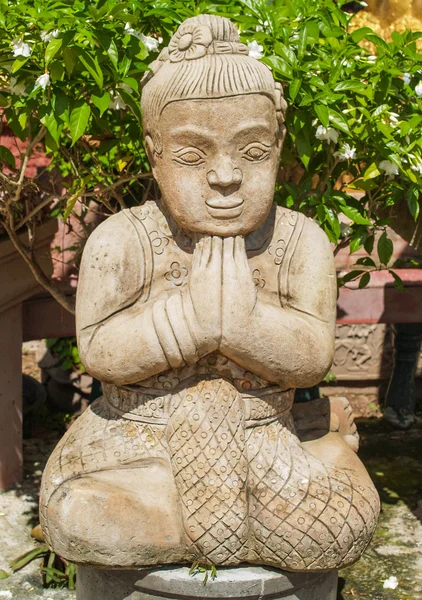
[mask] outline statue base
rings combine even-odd
[[[77,567],[77,600],[152,600],[160,598],[170,600],[211,599],[220,600],[233,598],[251,600],[337,600],[337,571],[318,573],[307,572],[301,573],[290,573],[271,568],[251,566],[247,567],[219,568],[215,580],[209,579],[204,586],[204,575],[200,573],[190,577],[188,567],[178,567],[138,570],[102,570],[84,567]]]

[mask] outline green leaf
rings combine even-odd
[[[360,279],[359,284],[359,289],[362,289],[367,286],[370,281],[370,278],[371,276],[369,272],[365,272]]]
[[[63,57],[65,65],[66,70],[69,77],[70,77],[78,61],[78,56],[76,51],[72,48],[64,48],[63,53]]]
[[[78,139],[82,136],[85,131],[89,121],[90,113],[90,107],[87,103],[82,100],[78,100],[75,105],[70,117],[70,134],[72,138],[72,147]]]
[[[66,123],[70,122],[69,121],[70,115],[70,103],[69,96],[63,92],[59,91],[52,97],[52,101],[54,110],[57,118]]]
[[[403,280],[401,278],[397,273],[391,270],[389,270],[389,273],[393,276],[394,280],[394,287],[398,290],[402,292],[405,292],[406,290],[404,286]]]
[[[12,65],[11,73],[13,74],[15,73],[28,61],[29,57],[19,56],[15,59],[15,60]]]
[[[57,53],[60,49],[62,46],[62,42],[63,42],[62,38],[55,38],[57,39],[52,39],[48,44],[45,53],[45,61],[46,67],[48,64]]]
[[[345,133],[350,134],[350,130],[347,122],[344,116],[333,109],[331,107],[329,110],[329,117],[331,124],[332,124],[339,129]]]
[[[366,181],[372,179],[381,175],[381,173],[378,168],[378,167],[374,161],[366,170],[364,174],[363,180]]]
[[[13,168],[17,167],[16,166],[15,162],[15,158],[11,151],[5,146],[0,146],[0,161],[2,161],[6,163]]]
[[[98,108],[100,112],[100,116],[104,115],[103,114],[107,109],[110,103],[111,95],[107,92],[100,96],[95,94],[91,94],[91,99],[94,105]]]
[[[365,250],[368,254],[372,254],[374,246],[375,236],[372,234],[373,235],[369,235],[365,241],[364,246]]]
[[[388,53],[389,51],[389,47],[387,43],[380,37],[372,32],[371,34],[367,34],[363,37],[367,40],[371,42],[375,45],[378,50],[383,50],[383,51]]]
[[[352,239],[349,245],[349,249],[351,255],[352,254],[361,248],[363,243],[362,238],[362,237],[358,235]]]
[[[298,79],[294,79],[291,83],[289,87],[289,96],[292,103],[294,102],[300,89],[302,82],[302,80]]]
[[[110,60],[117,71],[117,69],[119,60],[119,56],[117,47],[115,42],[112,38],[109,46],[107,49],[107,53],[110,59]]]
[[[59,81],[63,80],[65,72],[65,69],[61,61],[57,60],[54,60],[50,65],[50,71],[51,79],[54,83],[54,81]]]
[[[308,35],[308,31],[306,27],[303,27],[300,32],[299,34],[298,53],[299,59],[302,59],[305,53],[306,48],[307,44]]]
[[[363,257],[359,259],[356,262],[357,265],[362,265],[364,266],[376,268],[376,265],[374,261],[369,257]]]
[[[335,86],[334,91],[347,91],[366,92],[367,88],[367,85],[357,80],[353,80],[349,81],[343,81],[339,83]]]
[[[371,225],[371,221],[367,217],[363,216],[359,210],[354,206],[343,204],[345,205],[341,205],[341,212],[355,223],[361,225]]]
[[[340,286],[344,285],[350,281],[354,280],[355,279],[361,275],[363,271],[361,270],[353,270],[340,277],[339,280],[339,284]]]
[[[354,31],[351,35],[352,40],[357,44],[369,34],[373,34],[374,33],[372,29],[368,27],[363,27]]]
[[[51,112],[52,113],[48,114],[41,118],[41,121],[45,126],[49,132],[56,144],[58,144],[62,127],[64,126],[58,123],[55,113]]]
[[[2,580],[6,579],[10,577],[10,574],[5,571],[1,569],[0,572],[0,580]]]
[[[378,255],[381,263],[386,265],[390,262],[393,252],[393,244],[392,240],[388,238],[386,231],[385,230],[378,240],[377,249]]]
[[[276,42],[274,46],[275,51],[279,55],[290,64],[290,65],[295,66],[297,62],[296,56],[293,51],[284,44],[280,42]]]
[[[295,142],[298,153],[305,167],[307,168],[309,164],[310,158],[312,154],[312,147],[311,143],[309,139],[308,131],[303,128],[298,133],[296,136]]]
[[[413,185],[406,191],[406,198],[410,213],[411,213],[415,221],[418,219],[420,210],[419,199],[419,191],[417,185]]]
[[[341,233],[340,224],[337,215],[333,210],[333,209],[328,207],[325,205],[323,205],[326,218],[337,239],[340,237],[340,231]]]
[[[102,89],[103,85],[103,75],[100,66],[96,57],[94,58],[85,51],[79,50],[78,56],[80,60],[91,75],[94,79],[99,88]]]
[[[327,106],[321,104],[317,104],[316,106],[315,104],[315,110],[318,117],[324,127],[327,128],[329,127],[329,111]]]
[[[139,107],[139,103],[135,100],[131,94],[125,90],[121,89],[119,89],[119,93],[127,105],[128,105],[140,124],[142,124],[142,119],[141,112]]]
[[[261,60],[274,69],[275,72],[279,74],[284,78],[291,79],[293,76],[293,71],[290,65],[284,60],[280,56],[271,55],[273,56],[268,56]]]
[[[65,209],[63,216],[63,222],[66,222],[70,215],[81,193],[83,188],[79,188],[75,193],[70,196],[70,197],[67,201]]]
[[[10,568],[14,571],[19,570],[24,567],[28,564],[33,560],[40,557],[44,556],[49,552],[47,546],[43,546],[41,547],[37,547],[13,560],[10,564]]]

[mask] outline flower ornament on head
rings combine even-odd
[[[185,59],[190,60],[200,58],[206,55],[207,49],[211,44],[213,40],[212,32],[207,25],[202,25],[186,22],[179,28],[172,38],[168,46],[169,58],[171,62],[179,62]]]

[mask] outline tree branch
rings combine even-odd
[[[74,301],[72,297],[66,296],[58,286],[47,276],[45,274],[36,260],[31,258],[31,255],[28,249],[18,236],[14,230],[5,219],[2,224],[16,249],[25,261],[33,274],[37,282],[49,292],[57,301],[63,307],[72,314],[75,314]]]

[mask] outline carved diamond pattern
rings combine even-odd
[[[318,569],[332,569],[355,560],[361,555],[375,528],[378,503],[378,499],[374,488],[361,486],[353,471],[346,472],[325,466],[301,447],[296,437],[277,422],[265,428],[250,429],[247,446],[249,457],[249,483],[251,494],[249,499],[251,532],[255,539],[256,558],[293,570]]]
[[[204,558],[215,564],[236,564],[248,557],[247,541],[248,537],[246,483],[248,469],[245,447],[242,399],[236,389],[224,379],[202,381],[180,392],[175,399],[167,431],[167,437],[176,484],[181,498],[186,532],[190,540],[192,553],[199,558]]]

